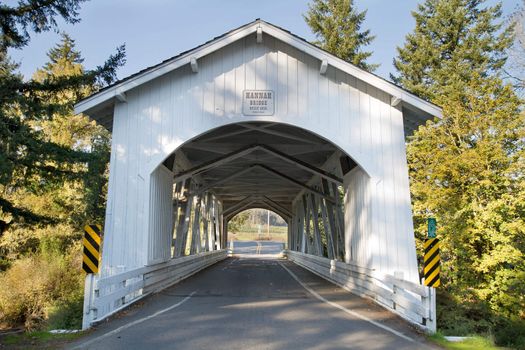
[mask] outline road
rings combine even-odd
[[[372,303],[353,295],[286,260],[266,257],[262,258],[254,257],[252,249],[258,249],[262,256],[271,255],[262,248],[253,247],[253,243],[239,246],[250,254],[229,258],[159,293],[147,298],[139,305],[97,326],[93,332],[66,347],[80,349],[309,349],[416,349],[433,348],[423,338],[402,320]],[[268,244],[268,251],[274,253],[274,244]]]
[[[265,257],[272,257],[268,255],[272,255],[275,257],[282,252],[283,248],[283,242],[267,241],[233,241],[233,253],[236,255],[241,255],[247,257],[253,255],[262,255]],[[231,248],[232,242],[229,242],[228,247]]]

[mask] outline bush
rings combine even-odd
[[[497,321],[494,333],[495,340],[496,344],[502,346],[511,347],[517,349],[525,350],[525,320],[520,319],[512,320],[502,318]]]
[[[67,319],[64,324],[76,327],[82,314],[81,309],[81,297],[83,293],[83,276],[80,270],[80,254],[59,253],[52,249],[42,251],[34,255],[22,258],[14,262],[8,270],[0,275],[0,322],[5,326],[14,327],[23,324],[28,331],[48,326],[48,318],[52,315],[52,321],[57,323],[58,315],[67,315]],[[74,250],[80,253],[80,248]]]
[[[525,350],[525,320],[518,318],[509,318],[508,316],[499,314],[492,310],[487,302],[477,299],[473,293],[466,290],[461,293],[455,292],[461,296],[453,296],[441,288],[438,292],[437,302],[438,330],[445,335],[460,336],[470,336],[479,335],[486,338],[493,339],[496,345]]]

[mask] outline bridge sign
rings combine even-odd
[[[249,116],[261,115],[264,116],[270,116],[274,114],[274,92],[270,90],[245,90],[243,93],[243,114]]]

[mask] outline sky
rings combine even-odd
[[[308,40],[315,39],[302,16],[308,9],[309,0],[115,0],[93,0],[83,4],[80,13],[81,22],[74,25],[60,23],[60,29],[71,35],[85,60],[84,64],[87,69],[100,65],[114,52],[116,47],[125,43],[127,52],[127,64],[118,71],[118,77],[123,78],[140,70],[158,63],[181,52],[188,50],[230,30],[259,18],[284,28]],[[366,49],[374,52],[368,63],[379,63],[380,66],[375,73],[387,79],[393,70],[392,61],[396,54],[396,46],[403,45],[405,35],[412,31],[415,25],[411,13],[422,0],[354,0],[358,10],[368,10],[363,28],[370,29],[377,38]],[[59,35],[54,32],[33,35],[30,44],[23,49],[9,52],[13,59],[21,64],[20,70],[27,79],[47,61],[46,52],[59,41]],[[514,10],[521,0],[503,0],[503,11],[506,16]],[[487,4],[494,4],[497,0],[488,0]],[[10,6],[17,1],[7,1]]]

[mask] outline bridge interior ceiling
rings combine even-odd
[[[309,132],[293,126],[263,122],[255,122],[228,125],[209,132],[183,145],[165,162],[166,166],[173,169],[176,183],[191,177],[193,193],[212,192],[222,203],[224,212],[235,213],[235,209],[254,207],[269,209],[283,216],[291,216],[293,199],[303,191],[311,189],[320,193],[318,182],[312,183],[314,176],[318,180],[322,177],[333,183],[342,181],[340,171],[327,171],[325,166],[329,158],[341,154],[338,148],[331,143]]]

